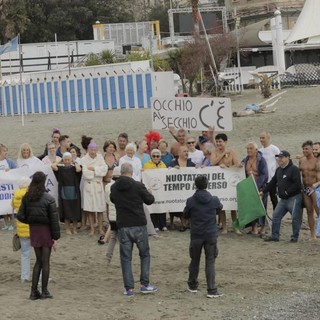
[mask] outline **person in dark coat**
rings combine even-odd
[[[189,267],[188,290],[192,293],[197,293],[199,283],[198,281],[199,267],[202,248],[204,248],[206,261],[205,266],[205,270],[207,285],[207,298],[214,298],[222,296],[217,289],[215,281],[215,260],[218,255],[217,240],[217,232],[216,215],[222,210],[223,206],[217,196],[213,196],[207,191],[208,179],[204,174],[196,177],[195,181],[196,191],[192,197],[188,198],[183,213],[183,218],[190,220],[191,228],[190,234],[191,238],[189,250],[191,260]]]
[[[81,221],[81,198],[80,189],[81,171],[81,167],[78,163],[72,164],[72,154],[66,151],[63,155],[63,164],[52,164],[52,168],[54,172],[58,182],[59,205],[60,221],[65,222],[66,230],[67,235],[77,234],[77,223]],[[71,233],[70,226],[71,221],[73,225],[73,229]]]
[[[265,239],[265,241],[273,241],[278,242],[280,237],[280,228],[282,219],[288,211],[292,216],[292,233],[290,242],[296,243],[298,241],[302,220],[302,186],[299,168],[295,166],[290,158],[290,153],[283,149],[277,156],[279,166],[270,182],[266,185],[260,193],[261,196],[270,191],[273,187],[277,186],[277,193],[280,199],[273,213],[272,224],[272,231],[271,236]]]
[[[116,210],[116,224],[118,229],[120,249],[120,254],[121,266],[125,290],[123,294],[130,296],[134,296],[134,279],[132,271],[132,253],[134,243],[138,247],[141,264],[140,281],[140,292],[144,294],[152,293],[157,291],[157,287],[150,285],[149,281],[150,271],[150,258],[146,216],[143,208],[143,204],[149,205],[153,203],[155,199],[153,195],[149,192],[143,184],[133,179],[133,168],[131,164],[126,162],[121,165],[121,176],[111,187],[110,201],[114,203]]]
[[[52,196],[47,193],[45,187],[46,175],[42,172],[36,172],[33,176],[31,183],[26,194],[23,198],[17,217],[20,222],[29,224],[30,228],[30,235],[31,245],[34,249],[36,257],[36,262],[33,269],[31,293],[29,298],[33,300],[50,298],[54,298],[47,289],[50,270],[50,258],[52,247],[55,251],[57,247],[57,241],[60,237],[59,217],[57,211],[55,200]],[[42,290],[41,295],[38,289],[38,284],[41,272]]]

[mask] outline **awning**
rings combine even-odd
[[[239,41],[240,47],[251,47],[264,46],[268,45],[268,44],[262,41],[259,37],[259,33],[261,30],[265,25],[270,23],[270,19],[264,19],[264,20],[251,24],[239,29]]]
[[[286,44],[294,42],[305,39],[308,39],[307,43],[320,43],[320,17],[319,19],[320,11],[320,0],[306,0],[303,8],[289,36],[285,42]]]

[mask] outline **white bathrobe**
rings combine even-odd
[[[106,210],[103,181],[103,177],[107,174],[108,168],[101,154],[97,154],[95,158],[91,158],[87,153],[81,160],[82,170],[83,192],[83,210],[91,212],[103,212]],[[86,169],[90,166],[94,166],[94,171]]]

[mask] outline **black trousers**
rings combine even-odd
[[[153,224],[154,228],[157,228],[161,230],[165,227],[166,227],[166,213],[152,213],[151,215],[150,213],[151,220]]]
[[[213,294],[217,292],[215,281],[215,258],[217,257],[218,253],[217,243],[216,239],[191,239],[190,244],[189,250],[191,261],[189,265],[189,277],[188,282],[189,288],[194,290],[198,288],[199,283],[198,282],[199,267],[202,249],[204,247],[205,257],[205,271],[207,284],[207,288],[208,294]]]
[[[276,186],[274,186],[269,192],[270,199],[272,203],[273,208],[273,212],[274,211],[278,203],[278,199],[277,195]]]

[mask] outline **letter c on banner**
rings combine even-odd
[[[209,105],[206,105],[204,106],[200,109],[199,116],[200,121],[204,127],[205,126],[207,128],[209,128],[209,124],[208,126],[203,120],[202,117],[202,113],[205,109],[209,107]]]

